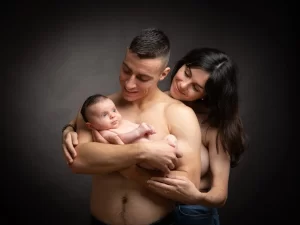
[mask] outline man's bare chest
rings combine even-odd
[[[141,124],[141,123],[145,123],[154,127],[154,129],[156,133],[157,134],[151,135],[150,140],[159,140],[166,136],[165,135],[169,134],[168,124],[166,118],[165,119],[164,109],[161,107],[153,107],[149,109],[139,110],[138,110],[127,108],[129,109],[119,109],[120,114],[122,115],[123,119],[128,120],[134,123]]]

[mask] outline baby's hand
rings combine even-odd
[[[145,123],[141,123],[138,128],[138,129],[140,133],[141,137],[148,135],[151,135],[156,133],[153,127],[154,126],[149,125]]]
[[[176,147],[177,143],[177,139],[174,135],[170,134],[165,137],[165,138],[171,146]]]

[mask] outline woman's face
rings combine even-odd
[[[172,81],[170,89],[170,93],[173,98],[183,101],[194,101],[204,97],[205,96],[205,92],[204,88],[207,81],[209,77],[209,74],[203,70],[202,70],[198,68],[190,68],[185,65],[183,65],[177,72]]]

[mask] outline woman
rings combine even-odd
[[[183,102],[194,110],[200,123],[202,138],[201,159],[202,171],[201,177],[200,190],[197,189],[191,181],[184,177],[153,177],[149,182],[149,188],[158,193],[179,203],[176,209],[176,224],[180,225],[193,224],[202,225],[220,224],[218,216],[217,208],[222,206],[226,203],[230,168],[236,166],[241,156],[245,149],[245,135],[239,114],[238,99],[237,74],[237,68],[233,61],[223,52],[219,50],[210,48],[201,48],[199,49],[194,49],[186,54],[182,59],[177,62],[172,72],[172,81],[170,90],[166,92],[170,96]],[[77,137],[75,132],[70,132],[73,130],[68,128],[63,132],[64,148],[71,149],[73,145],[77,145]],[[66,154],[66,159],[70,159],[70,155]]]
[[[192,205],[179,204],[176,210],[176,224],[220,224],[216,207],[222,207],[226,203],[230,167],[235,167],[246,148],[245,143],[246,138],[239,114],[237,76],[237,68],[234,62],[223,52],[216,49],[206,48],[194,49],[186,54],[182,59],[177,62],[172,72],[172,81],[169,93],[170,96],[183,102],[195,110],[200,124],[202,137],[201,160],[201,183],[200,192],[186,177],[169,177],[165,178],[155,177],[149,183],[150,188],[168,197],[181,203],[191,204]]]

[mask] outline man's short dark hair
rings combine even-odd
[[[157,28],[148,28],[142,30],[139,35],[136,36],[132,41],[129,47],[129,50],[134,53],[138,55],[141,59],[147,59],[160,57],[165,58],[167,64],[169,60],[170,52],[170,43],[169,39],[165,33],[161,30]]]

